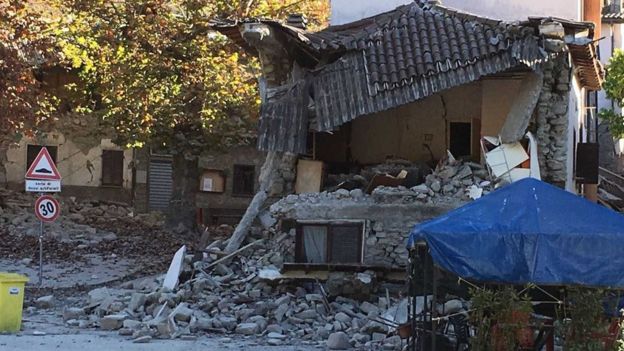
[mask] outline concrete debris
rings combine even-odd
[[[173,290],[162,286],[164,276],[156,279],[143,279],[123,284],[123,288],[102,288],[94,289],[85,294],[87,304],[84,309],[70,308],[65,310],[64,317],[68,324],[86,327],[99,327],[104,330],[114,330],[136,342],[148,342],[155,338],[184,338],[191,339],[205,333],[216,334],[236,334],[256,339],[257,343],[268,345],[290,345],[294,343],[304,343],[332,349],[347,349],[354,348],[374,350],[381,344],[372,344],[373,333],[384,333],[384,343],[390,343],[385,336],[391,329],[370,321],[369,317],[377,317],[388,311],[386,307],[399,305],[401,300],[375,295],[375,275],[368,271],[357,274],[351,273],[351,280],[346,279],[347,273],[340,273],[335,285],[351,285],[358,281],[358,290],[368,290],[360,301],[338,295],[328,295],[316,285],[302,287],[281,279],[279,284],[263,278],[262,271],[280,273],[271,263],[275,242],[266,240],[240,252],[226,263],[228,270],[219,270],[213,263],[225,256],[224,252],[225,242],[213,245],[214,259],[209,254],[202,261],[193,261],[193,255],[189,253],[183,257],[179,283]],[[333,289],[326,283],[325,289]]]
[[[53,295],[47,295],[36,299],[35,304],[37,308],[44,309],[49,309],[54,307],[55,305],[55,299]]]
[[[330,334],[327,341],[327,345],[328,349],[333,350],[341,350],[350,349],[351,346],[348,335],[341,331],[334,333]]]

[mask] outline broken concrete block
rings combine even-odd
[[[346,313],[340,312],[334,316],[335,320],[346,324],[350,324],[352,320]]]
[[[128,307],[132,312],[136,311],[146,303],[147,299],[147,295],[140,293],[133,293],[130,301],[128,305]]]
[[[134,330],[140,329],[143,323],[139,321],[129,319],[125,319],[122,324],[123,328],[127,329]]]
[[[159,334],[163,337],[170,338],[173,336],[177,329],[173,322],[168,319],[163,319],[157,324],[156,325],[157,330]]]
[[[260,333],[264,332],[268,324],[267,319],[262,316],[254,316],[250,318],[249,318],[247,322],[252,323],[254,323],[258,325],[259,331]]]
[[[327,345],[328,349],[333,350],[341,350],[350,349],[351,345],[349,341],[349,338],[346,333],[342,332],[337,332],[329,335],[329,337],[327,341]]]
[[[100,321],[100,328],[104,330],[115,330],[119,329],[123,326],[123,322],[127,317],[126,315],[122,314],[116,314],[114,315],[110,315],[103,317]]]
[[[296,314],[295,313],[295,317],[305,320],[308,319],[315,319],[318,317],[318,313],[315,310],[309,309]]]
[[[258,324],[254,323],[241,323],[236,327],[235,332],[239,334],[248,335],[254,335],[258,333],[259,332],[259,328]]]
[[[88,292],[89,300],[89,304],[92,305],[100,303],[106,299],[112,297],[111,294],[108,289],[104,287],[105,288],[100,288],[94,289]]]
[[[36,307],[42,309],[46,309],[53,308],[55,305],[55,299],[53,295],[47,295],[36,299],[35,303]]]
[[[118,334],[122,336],[130,336],[134,334],[134,331],[132,329],[123,327],[125,328],[123,328],[119,329]]]
[[[72,319],[79,319],[85,316],[86,315],[84,309],[75,307],[70,307],[72,308],[65,308],[63,311],[63,320],[66,321]]]
[[[177,306],[171,314],[171,315],[176,321],[180,321],[189,322],[194,311],[192,309],[188,308],[186,303],[181,303],[181,304]]]
[[[234,330],[237,326],[237,319],[232,317],[223,316],[219,316],[216,320],[226,329],[230,331]]]
[[[430,189],[437,193],[438,192],[441,190],[442,186],[441,187],[441,182],[438,180],[434,180],[436,181],[433,181],[430,187],[432,188]]]
[[[142,336],[137,338],[133,340],[133,343],[149,343],[152,339],[152,337],[148,335],[144,336]]]
[[[287,338],[286,336],[280,333],[273,332],[269,332],[267,336],[268,338],[272,339],[276,339],[283,340]]]

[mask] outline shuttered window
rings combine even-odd
[[[28,145],[27,148],[27,156],[26,171],[28,170],[41,150],[43,146],[41,145]],[[46,146],[47,149],[55,164],[57,163],[57,150],[58,150],[57,146]]]
[[[297,223],[296,251],[296,261],[302,263],[326,263],[359,264],[362,260],[362,224],[358,223],[337,224],[327,223],[319,224]]]
[[[234,165],[233,171],[232,188],[232,195],[253,195],[255,186],[255,166],[251,165]]]
[[[123,161],[124,155],[123,151],[117,150],[102,150],[102,180],[101,184],[104,186],[123,186]]]

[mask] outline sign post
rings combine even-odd
[[[61,192],[61,176],[55,164],[46,147],[42,147],[39,153],[27,171],[25,178],[25,190],[28,192],[35,192],[40,193],[40,197],[35,201],[35,214],[40,221],[40,226],[38,242],[39,242],[39,285],[42,286],[43,280],[43,248],[44,222],[54,222],[60,214],[60,205],[58,201],[50,195],[45,195],[45,193]]]

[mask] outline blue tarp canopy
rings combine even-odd
[[[466,279],[495,283],[553,285],[576,285],[624,288],[624,215],[588,201],[583,198],[538,180],[527,178],[509,185],[435,219],[416,225],[409,237],[408,248],[412,248],[420,240],[426,241],[433,259],[437,265]]]

